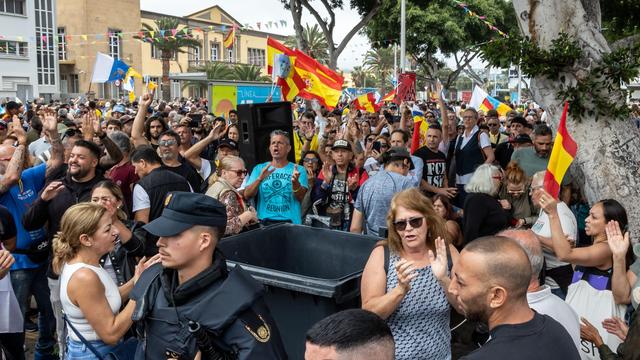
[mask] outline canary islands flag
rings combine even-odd
[[[566,102],[563,110],[553,148],[549,160],[544,180],[544,187],[547,192],[556,198],[558,197],[562,181],[569,167],[576,155],[577,151],[577,144],[569,133],[566,127],[566,120],[569,103]]]
[[[472,95],[469,105],[477,110],[481,110],[485,112],[485,113],[489,110],[495,109],[500,116],[506,116],[507,113],[512,110],[509,106],[501,102],[495,98],[488,95],[488,93],[478,86],[475,86]]]

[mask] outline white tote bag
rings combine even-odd
[[[581,317],[586,319],[597,329],[605,344],[607,344],[612,351],[616,352],[618,346],[622,341],[616,336],[607,332],[602,326],[602,320],[616,316],[624,319],[626,305],[616,305],[611,290],[598,290],[594,288],[585,280],[580,280],[569,285],[566,301],[577,313]],[[581,339],[580,353],[582,360],[592,360],[601,359],[596,346],[591,342]]]

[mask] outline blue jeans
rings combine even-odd
[[[66,360],[98,360],[98,358],[84,343],[67,338],[66,349]],[[110,352],[113,348],[113,346],[107,344],[100,340],[88,341],[100,355],[103,356]]]
[[[44,265],[38,268],[30,269],[14,270],[10,272],[12,285],[23,316],[23,318],[29,306],[28,301],[31,294],[33,295],[36,301],[39,315],[38,318],[39,336],[35,348],[36,353],[42,355],[48,355],[53,353],[56,342],[54,337],[55,325],[55,320],[50,300],[50,294],[46,275],[47,267]]]

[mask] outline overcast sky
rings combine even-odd
[[[282,3],[278,0],[220,0],[216,1],[208,0],[141,0],[141,8],[144,10],[168,14],[176,16],[184,16],[215,5],[219,6],[244,25],[248,23],[257,30],[256,22],[261,22],[261,30],[283,35],[294,35],[293,24],[290,11],[284,9]],[[345,71],[350,71],[353,66],[362,64],[364,53],[371,47],[366,36],[355,35],[339,57],[338,66]],[[334,37],[335,42],[339,43],[342,39],[360,19],[358,13],[346,7],[344,10],[337,10]],[[269,30],[264,25],[270,21],[279,22],[286,19],[287,27],[283,29],[279,26],[277,30],[273,25]],[[315,18],[305,10],[302,21],[304,23],[315,24]],[[319,1],[314,1],[323,9]]]

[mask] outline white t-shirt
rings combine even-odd
[[[463,131],[462,137],[461,148],[464,148],[467,144],[476,134],[479,130],[479,126],[475,126],[467,137]],[[482,132],[479,137],[479,145],[481,149],[483,149],[491,146],[491,142],[489,137],[486,132]],[[470,180],[473,175],[473,171],[471,173],[460,176],[461,175],[456,175],[456,184],[466,185]],[[456,138],[456,147],[458,140]]]
[[[544,314],[549,316],[558,322],[567,330],[578,350],[580,349],[580,325],[578,316],[571,306],[555,295],[551,293],[550,286],[544,285],[538,291],[531,293],[527,292],[527,298],[530,308],[534,310],[540,314]]]
[[[0,280],[0,333],[21,333],[23,330],[23,326],[24,322],[20,308],[16,297],[14,293],[9,273],[7,273],[5,277]],[[0,242],[0,250],[4,249]]]
[[[558,214],[564,234],[574,243],[577,238],[577,221],[574,215],[569,208],[564,202],[558,202]],[[536,235],[549,238],[551,237],[551,232],[549,219],[547,214],[541,210],[538,218],[531,229]],[[562,266],[568,265],[568,263],[560,261],[551,250],[545,249],[543,246],[543,253],[545,258],[547,270]],[[554,289],[558,288],[557,283],[549,277],[547,277],[546,284],[550,286]]]
[[[200,158],[201,162],[201,166],[199,170],[198,171],[199,175],[205,180],[210,176],[212,172],[212,168],[211,163],[208,159]]]
[[[149,196],[147,192],[145,191],[143,187],[138,184],[135,184],[133,189],[132,198],[132,212],[134,212],[145,209],[149,209],[151,205]]]

